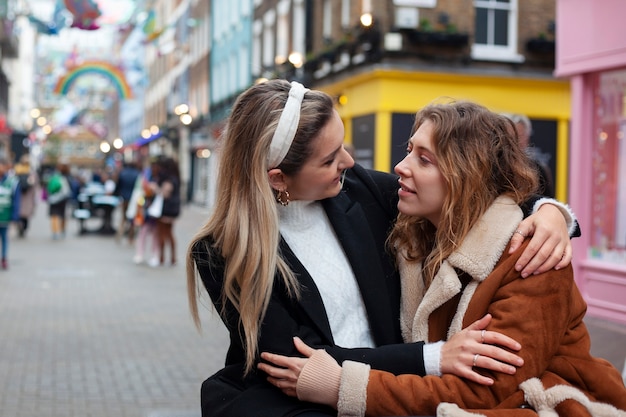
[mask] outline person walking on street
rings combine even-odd
[[[524,114],[504,114],[514,122],[519,141],[521,146],[528,154],[536,170],[539,177],[539,187],[537,192],[543,195],[554,197],[555,193],[554,186],[554,181],[552,172],[548,165],[541,159],[541,150],[533,146],[531,142],[531,137],[533,133],[532,123],[528,116]]]
[[[29,159],[29,155],[25,154],[20,159],[19,163],[15,165],[14,171],[19,182],[20,192],[21,192],[19,210],[18,233],[20,237],[24,237],[28,228],[30,219],[34,214],[37,202],[37,190],[38,180],[36,172],[31,170]]]
[[[8,263],[7,258],[9,241],[8,230],[10,223],[19,219],[20,194],[19,185],[17,178],[9,172],[11,166],[6,158],[0,158],[0,240],[2,245],[1,254],[1,265],[2,269],[8,269]]]
[[[57,170],[52,175],[48,181],[46,188],[47,192],[47,199],[49,206],[49,213],[51,224],[52,236],[53,240],[57,240],[65,236],[66,224],[66,205],[72,194],[70,183],[68,179],[70,172],[69,165],[61,163],[57,166]]]
[[[159,168],[157,172],[155,193],[162,198],[162,207],[160,215],[156,220],[156,236],[159,253],[159,265],[165,265],[165,254],[166,246],[169,246],[170,260],[170,265],[176,265],[176,242],[173,233],[173,226],[177,217],[179,216],[181,207],[179,166],[173,158],[168,158],[161,159],[158,163]]]
[[[134,162],[124,163],[124,164],[117,177],[114,195],[118,196],[121,199],[120,222],[119,226],[117,230],[116,239],[119,241],[126,232],[128,241],[132,245],[134,238],[135,230],[133,218],[128,218],[126,214],[128,209],[132,194],[138,177],[140,172],[137,166]]]
[[[147,264],[153,267],[158,266],[159,260],[159,256],[156,238],[156,219],[147,212],[155,198],[154,188],[151,184],[158,169],[156,161],[152,161],[139,175],[135,187],[134,194],[131,199],[135,205],[134,209],[129,210],[127,216],[132,217],[134,225],[139,228],[135,244],[135,254],[132,261],[136,264],[140,264],[147,260]]]

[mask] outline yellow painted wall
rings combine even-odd
[[[556,198],[567,202],[568,146],[570,111],[570,89],[568,80],[562,80],[503,76],[423,72],[392,70],[377,70],[355,76],[319,88],[334,96],[345,95],[348,103],[337,108],[346,125],[346,138],[352,138],[351,118],[376,113],[376,130],[374,168],[383,171],[391,171],[390,163],[391,143],[391,113],[412,113],[434,100],[441,97],[472,100],[482,104],[494,111],[526,114],[532,119],[557,120]]]

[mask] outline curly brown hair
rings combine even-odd
[[[497,114],[478,104],[466,101],[453,101],[428,105],[417,113],[412,134],[426,121],[431,121],[433,128],[433,143],[438,165],[447,187],[447,194],[444,201],[438,227],[423,218],[418,218],[400,213],[387,242],[393,254],[401,253],[408,260],[423,263],[426,288],[430,284],[441,264],[455,249],[498,196],[503,195],[510,196],[519,204],[525,201],[537,188],[538,182],[537,175],[526,153],[521,149],[514,125],[507,117]]]

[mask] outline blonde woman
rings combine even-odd
[[[344,127],[330,97],[324,93],[307,89],[300,84],[275,79],[252,87],[237,98],[222,139],[221,163],[218,174],[217,196],[211,217],[190,244],[187,260],[189,299],[192,314],[198,323],[197,299],[205,288],[229,331],[231,343],[228,350],[225,368],[205,381],[202,388],[202,416],[333,416],[332,409],[298,401],[283,395],[266,381],[266,375],[256,370],[260,350],[294,355],[293,337],[298,336],[313,346],[323,347],[338,360],[350,359],[364,361],[391,372],[419,374],[449,372],[486,382],[471,366],[472,355],[478,353],[491,360],[486,366],[494,371],[512,373],[520,362],[512,352],[519,347],[515,341],[496,332],[480,332],[489,319],[481,320],[445,344],[403,344],[399,326],[400,288],[396,270],[385,248],[385,240],[397,213],[397,176],[366,170],[356,164],[343,147]],[[535,231],[535,249],[526,253],[535,270],[568,265],[570,252],[568,233],[560,211],[551,206],[538,217],[528,218],[519,227],[525,232]]]

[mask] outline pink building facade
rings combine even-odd
[[[583,233],[582,237],[574,240],[574,266],[576,280],[588,304],[588,312],[591,316],[600,317],[626,324],[626,37],[623,27],[626,14],[626,0],[557,0],[556,40],[556,76],[570,79],[572,101],[571,114],[568,200],[579,219]]]

